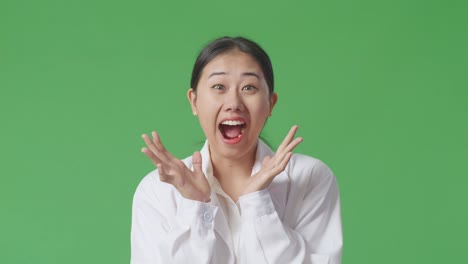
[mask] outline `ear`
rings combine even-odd
[[[190,88],[187,93],[187,95],[189,102],[190,103],[193,115],[197,115],[196,102],[196,93],[194,89],[192,88]]]
[[[273,115],[272,114],[273,109],[277,102],[278,98],[277,94],[276,93],[275,91],[270,97],[270,111],[269,116]]]

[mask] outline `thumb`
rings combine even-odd
[[[266,167],[266,166],[271,159],[272,158],[268,155],[266,156],[265,156],[262,162],[262,168]]]
[[[202,158],[200,152],[197,151],[196,153],[195,151],[192,157],[192,162],[194,170],[195,175],[203,175],[202,166]]]

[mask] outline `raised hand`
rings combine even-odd
[[[241,195],[244,195],[261,190],[267,187],[272,181],[276,176],[284,170],[292,155],[292,151],[296,146],[302,142],[302,137],[294,138],[294,137],[299,127],[296,125],[291,128],[289,132],[277,150],[274,157],[266,156],[262,162],[262,166],[260,170],[254,175],[250,177],[245,189]]]
[[[176,158],[170,153],[166,149],[162,143],[157,133],[153,131],[152,134],[153,140],[147,135],[143,133],[142,137],[147,147],[142,148],[142,152],[149,158],[158,169],[160,180],[173,185],[180,193],[184,197],[188,199],[204,202],[209,202],[211,191],[209,184],[202,170],[202,160],[200,152],[195,152],[192,157],[192,161],[194,169],[192,172],[182,161]]]

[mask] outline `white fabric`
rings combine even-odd
[[[134,196],[132,218],[131,243],[131,264],[185,263],[246,264],[252,263],[259,264],[267,263],[274,264],[296,263],[301,264],[341,264],[342,238],[342,231],[338,188],[335,177],[329,168],[322,161],[300,154],[294,154],[285,170],[276,177],[268,188],[240,197],[236,204],[224,193],[213,176],[207,142],[202,150],[202,168],[212,188],[211,202],[205,203],[183,198],[173,186],[160,181],[157,170],[151,172],[140,183]],[[259,139],[255,163],[252,171],[254,175],[261,167],[261,162],[265,156],[275,154]],[[193,168],[190,156],[183,161],[189,168]]]
[[[211,173],[206,175],[207,177],[213,192],[217,194],[218,202],[219,200],[219,205],[223,212],[228,225],[231,236],[231,242],[233,247],[234,255],[237,256],[239,243],[241,223],[241,218],[240,211],[238,206],[222,189],[218,181],[215,176]]]

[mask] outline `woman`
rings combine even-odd
[[[342,237],[339,198],[336,180],[329,168],[319,160],[304,155],[292,154],[293,149],[303,140],[299,137],[294,139],[298,126],[293,126],[275,153],[258,137],[277,100],[277,95],[274,91],[273,72],[269,57],[259,45],[244,38],[223,37],[212,42],[203,49],[195,62],[188,97],[193,113],[198,119],[207,139],[202,150],[181,161],[166,150],[157,133],[153,131],[151,139],[147,134],[142,136],[146,145],[141,151],[158,167],[141,181],[134,195],[131,239],[132,245],[131,263],[135,264],[152,263],[324,263],[334,264],[341,263]]]

